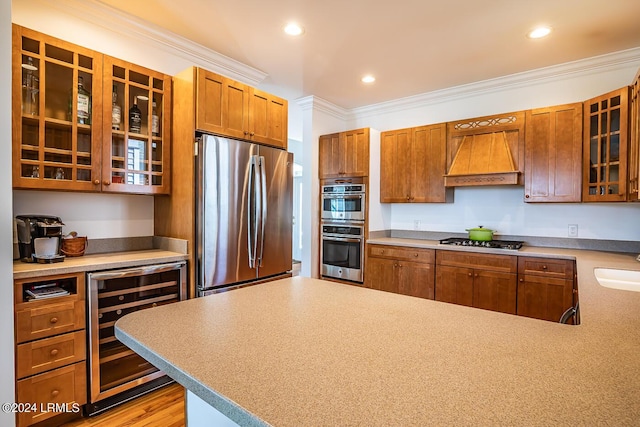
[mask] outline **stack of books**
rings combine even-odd
[[[60,296],[69,295],[69,291],[57,286],[57,283],[50,283],[52,284],[35,285],[25,290],[28,296],[32,299],[41,299],[55,297]]]

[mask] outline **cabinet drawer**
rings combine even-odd
[[[34,306],[34,308],[29,308],[27,303],[21,305],[26,308],[16,310],[16,343],[22,343],[36,339],[43,338],[84,328],[85,324],[85,301],[81,301],[76,299],[72,299],[61,303],[54,303],[43,305]]]
[[[86,344],[84,331],[80,331],[38,340],[28,343],[18,345],[16,353],[16,375],[18,379],[47,371],[56,368],[85,360],[86,356]]]
[[[436,253],[436,260],[438,265],[445,265],[457,267],[474,268],[480,268],[498,272],[517,273],[517,257],[509,255],[481,254],[460,251],[438,250]]]
[[[369,256],[376,257],[390,258],[400,260],[404,260],[428,263],[434,264],[435,260],[435,250],[431,249],[414,248],[382,245],[369,245]]]
[[[16,401],[19,402],[35,404],[37,410],[33,412],[23,412],[18,415],[18,425],[30,425],[60,414],[59,412],[45,410],[51,404],[66,405],[67,411],[80,411],[79,405],[85,404],[87,400],[86,377],[86,366],[84,361],[75,364],[17,381]],[[45,411],[39,411],[42,407]]]
[[[521,275],[527,274],[542,275],[549,277],[554,277],[566,279],[573,279],[574,273],[574,261],[570,260],[562,260],[546,258],[526,257],[518,257],[518,273]]]

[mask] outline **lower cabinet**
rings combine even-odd
[[[14,281],[15,334],[16,338],[16,402],[29,405],[17,414],[17,426],[27,426],[63,414],[80,414],[81,406],[87,402],[85,308],[85,278],[84,273],[69,274],[17,280]],[[45,298],[33,298],[31,294],[44,290],[57,290],[61,295]]]
[[[435,300],[513,314],[516,313],[517,278],[517,257],[506,255],[476,254],[472,253],[448,251],[436,251],[436,263]]]
[[[434,265],[435,251],[431,249],[414,248],[380,245],[367,245],[367,256],[365,278],[365,286],[369,288],[429,299],[434,299]]]
[[[491,254],[451,250],[439,250],[386,245],[367,244],[365,286],[374,289],[511,314],[558,322],[568,310],[576,307],[578,300],[576,270],[574,260],[511,255]],[[577,323],[575,314],[568,323]]]
[[[566,311],[577,305],[577,292],[575,272],[575,261],[528,257],[519,257],[518,268],[519,277],[518,282],[518,296],[517,315],[558,322]]]

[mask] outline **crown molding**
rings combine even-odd
[[[296,102],[303,111],[313,110],[322,112],[341,120],[347,120],[350,116],[350,111],[334,104],[328,101],[313,95],[296,99]]]
[[[257,86],[267,77],[266,73],[228,57],[158,26],[118,10],[98,0],[57,0],[53,2],[41,0],[48,7],[53,7],[61,12],[108,30],[125,37],[137,39],[177,56],[184,58],[197,65],[212,71],[253,86]]]
[[[481,94],[509,89],[525,87],[540,83],[546,83],[599,73],[606,71],[611,71],[640,63],[640,47],[630,49],[538,69],[439,90],[346,110],[348,118],[353,119],[396,112],[476,96]]]

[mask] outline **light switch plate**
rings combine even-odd
[[[568,227],[568,237],[578,237],[578,225],[576,224],[569,224]]]

